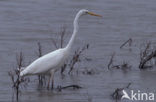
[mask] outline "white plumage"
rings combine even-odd
[[[52,81],[52,89],[53,87],[53,78],[55,71],[59,69],[63,65],[65,61],[68,57],[71,51],[71,48],[75,39],[78,29],[78,21],[80,16],[82,15],[89,14],[94,16],[98,16],[101,17],[101,16],[90,12],[87,10],[83,9],[79,11],[76,16],[73,23],[74,27],[73,33],[71,38],[69,42],[65,48],[58,49],[43,56],[39,58],[34,61],[22,71],[20,72],[20,76],[32,75],[47,74],[47,73],[51,75],[51,76],[48,83],[48,87],[49,87],[49,83],[51,79]]]
[[[66,58],[67,56],[68,58],[68,51],[67,53],[65,49],[59,49],[57,50],[56,50],[41,57],[37,59],[32,63],[25,69],[20,73],[20,76],[29,75],[40,74],[44,74],[45,72],[45,74],[49,72],[50,72],[50,70],[54,69],[54,70],[61,66],[65,60]]]

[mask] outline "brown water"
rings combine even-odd
[[[140,71],[138,68],[140,48],[141,44],[150,41],[155,45],[156,31],[156,12],[156,1],[154,0],[84,0],[15,0],[1,0],[0,3],[0,73],[0,102],[7,102],[11,101],[12,94],[11,89],[11,82],[8,76],[7,72],[13,69],[16,64],[16,53],[23,51],[25,56],[25,61],[26,65],[31,61],[37,58],[35,51],[37,50],[37,43],[39,40],[42,44],[44,54],[53,50],[54,48],[51,43],[51,38],[54,37],[55,38],[57,33],[62,25],[66,25],[66,27],[69,33],[66,35],[66,39],[65,43],[67,43],[70,37],[73,28],[72,23],[77,11],[84,8],[90,10],[99,14],[104,15],[102,19],[95,17],[85,16],[81,18],[80,23],[80,30],[78,33],[73,49],[89,43],[91,48],[84,54],[93,60],[89,62],[85,61],[80,64],[77,70],[82,71],[84,68],[96,70],[94,75],[85,75],[81,74],[75,75],[70,76],[66,74],[65,78],[61,79],[60,75],[58,72],[55,77],[55,88],[58,84],[63,86],[73,84],[77,84],[83,87],[82,89],[78,90],[72,90],[68,89],[61,92],[53,91],[41,90],[37,90],[36,82],[29,85],[27,89],[23,89],[21,93],[20,100],[22,102],[52,102],[86,102],[90,101],[90,99],[94,102],[114,102],[110,95],[116,88],[126,86],[130,81],[132,84],[130,89],[146,91],[151,91],[155,90],[156,86],[156,80],[155,82],[156,72],[154,71]],[[110,56],[114,52],[116,52],[115,61],[118,65],[125,61],[132,66],[131,70],[126,73],[122,71],[118,70],[108,71],[107,66]],[[122,43],[130,38],[134,39],[133,40],[132,46],[124,49],[119,48]]]

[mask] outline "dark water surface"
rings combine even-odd
[[[89,43],[91,48],[84,54],[93,60],[89,62],[85,61],[81,63],[78,70],[83,70],[84,68],[91,69],[95,70],[95,74],[91,75],[85,75],[81,74],[70,76],[68,75],[62,80],[59,73],[56,74],[55,81],[56,81],[55,86],[60,85],[65,86],[63,85],[76,84],[81,85],[83,88],[79,90],[63,90],[62,92],[41,90],[37,90],[36,83],[31,83],[27,89],[23,89],[20,98],[21,102],[69,102],[87,102],[91,100],[93,102],[115,102],[111,99],[110,95],[117,87],[121,87],[125,86],[130,82],[132,83],[131,88],[135,90],[139,89],[143,91],[145,90],[148,91],[155,90],[156,86],[156,80],[155,82],[156,72],[154,71],[140,71],[138,68],[140,48],[141,44],[151,41],[154,45],[156,42],[156,5],[156,0],[84,0],[16,0],[1,0],[0,3],[0,70],[0,102],[7,102],[11,101],[12,94],[11,89],[11,82],[8,76],[7,72],[13,69],[16,64],[16,53],[23,51],[25,56],[25,61],[26,65],[31,61],[37,58],[36,52],[37,50],[37,42],[41,42],[43,49],[44,54],[45,54],[55,49],[54,48],[51,42],[51,38],[57,38],[57,32],[59,32],[61,26],[65,24],[68,33],[66,37],[65,43],[67,43],[71,35],[73,28],[72,22],[76,14],[80,9],[85,8],[99,14],[103,15],[102,19],[96,17],[86,16],[82,17],[80,21],[80,30],[78,33],[73,49]],[[110,55],[114,52],[116,52],[115,61],[118,65],[119,64],[126,62],[132,66],[131,70],[126,73],[122,71],[118,70],[109,71],[107,68],[107,65],[110,59]],[[124,42],[130,38],[134,39],[133,40],[132,46],[124,49],[120,49],[120,45]]]

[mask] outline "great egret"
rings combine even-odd
[[[49,89],[50,81],[51,79],[52,81],[52,87],[53,89],[54,77],[54,73],[63,65],[65,61],[68,57],[71,51],[71,48],[75,39],[76,35],[78,31],[78,21],[80,17],[80,16],[88,14],[94,16],[103,17],[99,15],[98,15],[88,11],[88,10],[83,9],[81,10],[77,13],[73,23],[74,28],[72,36],[69,42],[66,47],[58,49],[47,54],[39,58],[34,61],[22,71],[20,72],[20,76],[32,75],[47,74],[47,73],[51,75],[49,80],[48,83],[48,87]]]

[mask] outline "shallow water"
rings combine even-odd
[[[16,53],[23,51],[25,58],[25,65],[37,58],[36,52],[37,50],[37,42],[41,42],[43,49],[43,53],[45,54],[55,49],[51,42],[51,38],[57,38],[57,32],[59,32],[62,25],[66,26],[68,32],[65,38],[65,43],[66,45],[71,35],[71,33],[73,28],[72,23],[74,18],[79,9],[85,8],[92,11],[102,15],[104,18],[99,18],[95,17],[87,16],[82,17],[79,24],[80,28],[76,40],[74,44],[74,49],[82,46],[88,43],[90,44],[89,50],[85,52],[85,55],[93,60],[89,61],[90,62],[85,61],[81,62],[79,66],[76,70],[82,71],[85,68],[95,70],[95,74],[91,75],[87,75],[81,74],[70,76],[66,74],[65,79],[61,79],[60,75],[57,73],[55,77],[55,88],[58,84],[63,86],[71,84],[77,84],[83,87],[82,89],[78,90],[63,90],[62,92],[41,90],[37,91],[36,83],[31,83],[27,89],[23,89],[20,98],[20,102],[32,102],[36,101],[41,102],[47,102],[51,101],[56,102],[86,102],[90,101],[90,99],[94,102],[114,102],[110,95],[116,88],[125,86],[129,83],[133,84],[129,87],[134,90],[151,91],[155,90],[156,81],[155,83],[156,72],[154,70],[150,71],[140,71],[138,68],[140,48],[141,44],[151,41],[155,45],[156,31],[156,19],[155,21],[156,15],[155,11],[156,9],[156,0],[85,0],[87,1],[79,0],[31,0],[1,0],[0,3],[0,70],[0,101],[6,102],[11,101],[12,97],[11,88],[11,82],[8,76],[7,72],[13,69],[16,65]],[[120,70],[116,70],[110,71],[107,68],[110,59],[110,55],[114,52],[116,53],[115,58],[115,63],[120,64],[124,62],[128,62],[128,64],[132,66],[131,70],[126,73]],[[123,49],[120,49],[120,45],[130,38],[133,38],[132,46],[128,48],[128,46]]]

